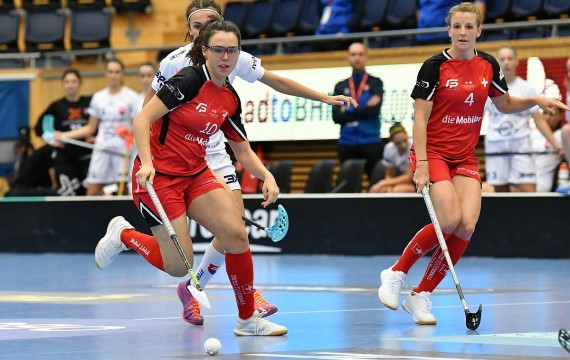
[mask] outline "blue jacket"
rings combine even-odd
[[[333,121],[341,126],[339,144],[346,145],[357,145],[373,143],[381,141],[380,132],[380,112],[382,101],[378,104],[374,106],[366,106],[366,104],[373,95],[379,95],[382,100],[383,94],[383,84],[380,79],[369,74],[365,87],[358,101],[359,106],[355,108],[351,106],[345,112],[341,112],[341,106],[337,105],[333,105],[332,112]],[[342,95],[351,96],[351,93],[348,78],[336,84],[334,91],[334,95]],[[359,88],[362,77],[364,73],[356,73],[352,75],[355,91]]]
[[[327,22],[323,24],[322,20],[315,34],[320,35],[342,33],[349,33],[350,31],[349,26],[354,16],[354,8],[352,0],[321,0],[321,10],[328,6],[331,8],[330,16]]]

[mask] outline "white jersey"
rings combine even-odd
[[[386,167],[396,168],[399,173],[403,174],[407,173],[409,166],[408,154],[409,154],[412,144],[412,140],[413,139],[409,138],[408,143],[408,149],[405,153],[401,155],[398,150],[397,146],[391,141],[384,147],[383,153],[382,164]]]
[[[154,78],[151,86],[155,92],[161,88],[165,81],[173,76],[184,67],[191,65],[191,60],[187,55],[194,43],[190,43],[175,50],[168,54],[160,63],[159,69]],[[252,83],[262,78],[264,74],[264,68],[260,65],[262,60],[246,52],[241,51],[235,69],[229,74],[229,79],[232,83],[236,76],[246,81]],[[222,131],[218,131],[210,137],[206,150],[207,160],[208,162],[208,154],[219,153],[226,153],[224,138]]]
[[[487,133],[485,137],[485,141],[499,141],[519,139],[530,136],[529,117],[531,113],[539,110],[538,105],[522,112],[514,114],[505,114],[498,111],[490,99],[488,99],[484,110],[489,111],[489,125]],[[517,76],[513,82],[508,83],[509,94],[519,97],[531,97],[537,95],[533,88],[524,80]]]
[[[138,105],[138,95],[134,90],[124,85],[118,93],[111,95],[108,87],[93,94],[87,113],[92,116],[96,117],[99,121],[96,141],[96,145],[103,147],[115,148],[124,151],[125,147],[125,143],[122,137],[115,132],[116,125],[122,125],[132,130],[132,122],[139,110]]]
[[[560,162],[560,158],[553,147],[540,132],[537,128],[533,128],[531,132],[531,141],[532,151],[539,152],[554,152],[551,154],[543,154],[534,156],[536,166],[537,180],[537,192],[549,192],[551,189],[555,173]],[[562,141],[560,128],[552,133],[560,144]]]

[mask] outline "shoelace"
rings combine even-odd
[[[421,295],[420,293],[416,293],[415,297],[416,296],[418,297],[420,310],[422,312],[430,312],[432,305],[431,301],[429,298],[429,297]]]
[[[391,278],[389,283],[391,288],[394,293],[400,293],[401,287],[406,287],[407,285],[404,280],[401,274],[394,274],[396,275],[392,278]]]
[[[269,304],[260,294],[263,290],[256,290],[254,293],[254,300],[257,305],[260,306],[264,305]]]
[[[193,315],[201,313],[200,312],[200,305],[197,300],[190,296],[189,302],[187,306]]]

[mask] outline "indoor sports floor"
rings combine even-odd
[[[269,318],[288,327],[290,334],[280,337],[237,337],[232,334],[236,318],[235,301],[223,267],[205,290],[213,308],[202,310],[205,320],[204,326],[192,326],[181,320],[181,305],[176,294],[177,280],[154,269],[136,254],[122,253],[108,270],[97,270],[91,254],[16,254],[0,253],[0,359],[83,359],[211,359],[204,353],[202,344],[209,337],[217,337],[224,344],[218,359],[548,359],[570,358],[570,354],[559,345],[557,335],[560,328],[570,328],[570,260],[495,259],[466,257],[455,267],[471,311],[483,304],[481,325],[475,332],[466,329],[464,312],[450,275],[446,278],[432,298],[434,314],[439,322],[436,326],[417,326],[404,310],[392,311],[382,307],[377,297],[380,270],[394,264],[395,256],[348,257],[344,256],[306,256],[254,254],[257,288],[264,289],[263,297],[279,307],[279,312]],[[427,259],[422,259],[411,271],[406,282],[410,286],[416,284],[423,272]]]

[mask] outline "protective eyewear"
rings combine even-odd
[[[229,57],[230,56],[234,56],[238,54],[242,48],[234,46],[230,47],[216,46],[208,46],[209,50],[216,55],[222,56],[227,52]]]

